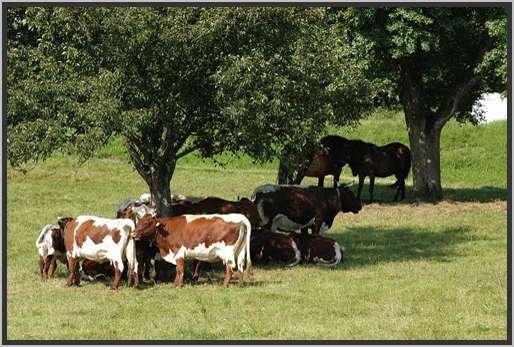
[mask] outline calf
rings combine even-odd
[[[135,245],[131,235],[134,229],[134,222],[129,219],[109,219],[92,216],[78,216],[77,218],[67,221],[64,225],[64,241],[69,268],[69,273],[67,285],[79,285],[80,279],[78,268],[78,262],[84,258],[99,262],[109,261],[114,268],[115,272],[113,282],[111,288],[117,290],[124,267],[123,260],[127,260],[129,276],[129,281],[133,276],[136,285],[138,285],[137,268],[137,262],[135,252]]]
[[[176,217],[160,218],[150,215],[143,216],[139,221],[133,234],[135,239],[150,239],[154,240],[162,258],[166,261],[176,265],[175,286],[182,286],[183,282],[185,263],[185,259],[191,258],[207,262],[223,261],[226,266],[226,275],[223,283],[227,288],[234,268],[237,267],[239,278],[238,286],[243,285],[243,272],[251,269],[250,248],[251,226],[247,218],[240,214],[212,214],[210,215],[184,215]]]
[[[343,257],[342,249],[335,240],[317,235],[300,234],[292,232],[289,235],[296,243],[301,252],[302,260],[306,262],[312,262],[320,265],[329,266],[335,266],[341,262]]]
[[[115,270],[113,266],[108,262],[100,263],[87,259],[85,259],[79,262],[79,273],[81,278],[86,280],[91,281],[97,280],[103,277],[104,278],[108,277],[113,278],[115,274]]]
[[[335,216],[340,212],[349,212],[358,213],[362,207],[360,199],[356,198],[353,192],[346,187],[340,186],[333,188],[314,187],[314,186],[305,187],[294,185],[275,185],[270,184],[257,187],[253,194],[253,199],[263,224],[272,231],[295,231],[301,229],[305,234],[309,227],[313,234],[323,233],[331,227]]]
[[[65,252],[63,231],[59,225],[51,224],[47,224],[41,231],[35,243],[39,254],[39,268],[42,279],[52,278],[55,272],[57,264],[57,259],[67,265],[67,262]],[[67,217],[68,218],[62,218],[63,221],[72,219]]]
[[[287,266],[295,266],[301,259],[301,254],[294,240],[288,236],[283,234],[266,231],[264,231],[252,237],[250,246],[251,252],[252,262],[266,262],[270,260],[291,263]]]

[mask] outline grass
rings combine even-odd
[[[43,225],[55,221],[58,216],[85,214],[113,216],[118,202],[147,190],[143,181],[128,164],[119,142],[113,142],[96,158],[79,167],[74,158],[57,156],[39,165],[24,175],[8,167],[7,225],[7,338],[11,340],[24,339],[49,340],[56,339],[134,339],[138,340],[225,339],[456,339],[505,340],[507,336],[507,226],[506,121],[475,127],[450,122],[443,132],[442,154],[443,182],[447,199],[438,204],[389,203],[395,193],[385,186],[392,180],[377,180],[376,198],[382,203],[367,204],[359,214],[339,214],[328,236],[336,239],[345,247],[344,262],[332,270],[307,264],[288,269],[275,265],[255,268],[255,282],[238,289],[233,282],[229,289],[221,288],[221,272],[213,272],[213,282],[206,278],[199,284],[176,289],[164,284],[136,289],[123,287],[115,293],[109,290],[106,283],[82,283],[80,288],[65,288],[65,267],[60,265],[56,278],[43,283],[38,278],[35,238]],[[224,169],[191,155],[180,162],[173,179],[171,190],[192,195],[212,195],[230,199],[250,194],[255,186],[275,180],[276,163],[254,166],[249,158],[234,159]],[[400,116],[375,115],[353,130],[351,135],[379,143],[397,140],[407,143]],[[305,184],[316,183],[311,178]]]

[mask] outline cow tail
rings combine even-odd
[[[247,271],[249,275],[249,279],[253,282],[253,274],[252,267],[250,250],[251,230],[251,225],[250,223],[246,218],[243,222],[246,230],[245,234],[246,234],[245,244],[246,262],[245,271]]]
[[[133,279],[137,286],[138,280],[138,266],[136,254],[135,240],[129,235],[129,238],[127,244],[125,254],[126,252],[126,257],[128,265],[128,270],[127,274],[128,278],[128,283],[130,284]]]

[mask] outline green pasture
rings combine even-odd
[[[507,123],[503,121],[478,126],[463,125],[452,121],[442,130],[442,172],[445,200],[437,204],[416,204],[412,202],[411,180],[409,176],[406,202],[391,203],[395,191],[387,187],[393,179],[377,179],[376,203],[365,205],[359,214],[339,214],[327,236],[337,239],[345,249],[343,263],[332,269],[302,264],[290,269],[274,264],[254,268],[254,283],[245,282],[244,288],[237,288],[234,280],[228,289],[222,287],[222,271],[205,272],[199,284],[187,284],[181,289],[173,288],[170,284],[146,285],[139,289],[123,286],[117,291],[108,290],[108,283],[81,283],[80,288],[66,288],[65,283],[66,269],[60,264],[56,278],[43,283],[39,278],[35,240],[43,225],[55,222],[58,216],[86,214],[113,217],[119,201],[147,192],[147,187],[129,163],[120,140],[115,140],[92,160],[80,166],[74,157],[58,155],[34,167],[25,174],[8,167],[7,175],[7,339],[96,339],[172,340],[191,339],[457,339],[505,340],[507,335]],[[211,195],[231,199],[241,196],[249,196],[257,185],[275,182],[277,162],[256,165],[247,157],[236,158],[226,155],[217,159],[226,161],[225,167],[192,155],[180,161],[172,181],[172,191],[195,196]],[[363,120],[356,128],[330,131],[382,144],[393,141],[408,143],[404,122],[400,115],[382,112]],[[351,182],[354,177],[344,176],[343,182]],[[307,179],[304,184],[315,184],[315,179]],[[326,185],[332,184],[331,176],[324,181]],[[368,197],[365,186],[364,199]]]

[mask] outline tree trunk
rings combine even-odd
[[[289,184],[290,182],[290,178],[291,176],[289,171],[290,169],[289,161],[288,161],[286,156],[282,156],[280,160],[277,178],[277,183],[280,184]]]
[[[407,124],[411,150],[412,154],[412,168],[414,196],[418,200],[435,202],[441,200],[443,196],[442,191],[440,169],[440,141],[441,129],[430,117],[407,110],[405,112],[406,125]]]
[[[152,198],[155,202],[158,216],[163,217],[171,216],[172,209],[171,204],[171,196],[170,183],[175,167],[175,162],[170,163],[162,163],[157,166],[150,166],[150,173],[149,182],[149,187]]]

